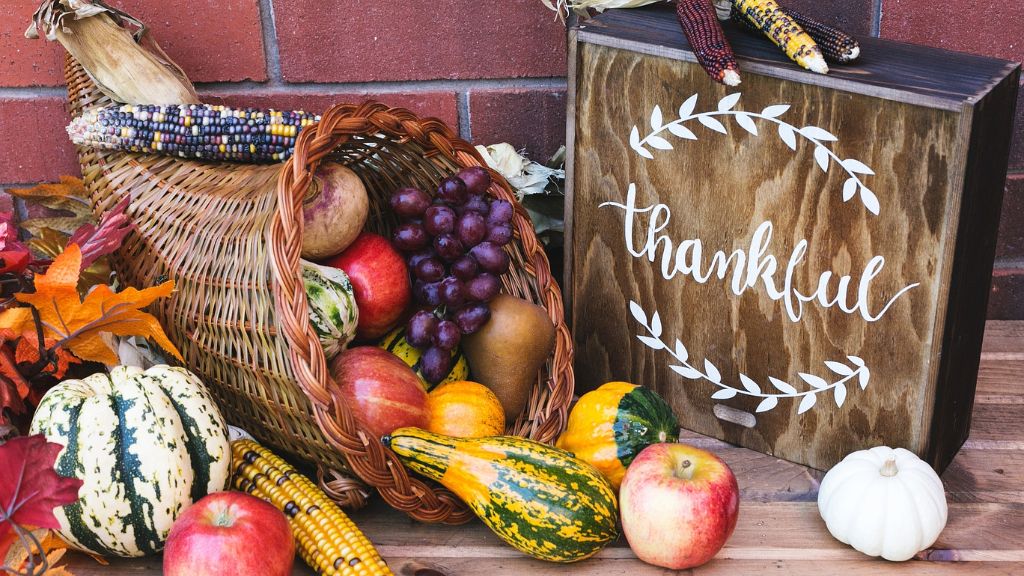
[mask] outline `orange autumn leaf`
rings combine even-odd
[[[51,338],[44,338],[44,346],[46,350],[55,350],[55,365],[52,363],[47,366],[51,369],[45,370],[57,378],[62,380],[71,364],[80,364],[81,360],[62,347],[53,348],[57,342]],[[33,364],[41,359],[36,333],[25,333],[18,341],[15,353],[15,361],[20,364],[24,363]]]
[[[19,293],[14,296],[21,302],[31,305],[39,312],[45,338],[54,340],[82,360],[101,362],[110,366],[118,363],[118,356],[101,338],[101,333],[109,333],[120,336],[141,336],[150,338],[178,359],[183,359],[175,346],[170,342],[156,318],[140,310],[157,299],[171,294],[174,288],[173,280],[141,291],[130,287],[116,294],[106,285],[95,286],[82,301],[76,287],[79,279],[81,252],[77,245],[72,244],[53,261],[46,273],[35,277],[35,293]],[[0,330],[7,329],[19,334],[35,328],[30,309],[22,307],[10,309],[0,314]]]

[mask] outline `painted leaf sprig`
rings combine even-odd
[[[754,412],[761,413],[777,408],[780,399],[799,399],[797,414],[802,414],[816,405],[819,396],[831,393],[837,407],[841,408],[845,403],[848,391],[847,384],[855,381],[863,391],[869,385],[870,371],[862,358],[852,355],[846,356],[849,364],[830,360],[824,362],[825,366],[840,377],[831,381],[810,373],[798,372],[797,376],[809,387],[802,392],[791,384],[775,377],[768,377],[771,387],[760,384],[745,374],[739,373],[739,386],[724,382],[720,369],[709,359],[705,358],[701,367],[695,366],[685,345],[677,338],[671,348],[662,338],[663,327],[660,316],[656,310],[649,318],[641,306],[635,301],[629,301],[629,307],[632,317],[647,330],[648,335],[637,335],[637,339],[650,349],[657,351],[665,351],[676,361],[668,366],[672,371],[690,380],[703,380],[715,385],[716,389],[711,395],[711,399],[721,401],[743,396],[761,399]]]
[[[41,435],[13,438],[0,447],[0,506],[0,558],[6,558],[11,545],[20,539],[24,541],[27,537],[26,527],[59,529],[60,525],[53,513],[54,508],[76,502],[82,481],[78,479],[61,477],[54,471],[54,463],[63,446],[48,441]]]
[[[97,285],[82,299],[76,287],[79,279],[82,257],[79,246],[72,244],[56,258],[46,273],[35,277],[35,292],[15,294],[17,300],[32,307],[38,312],[45,337],[56,341],[56,347],[63,347],[82,360],[101,362],[108,365],[118,364],[118,356],[101,337],[102,332],[121,336],[146,336],[180,360],[181,355],[167,337],[157,319],[140,310],[157,299],[171,294],[174,288],[173,280],[141,291],[130,287],[116,294],[106,285]],[[17,334],[34,329],[35,324],[31,308],[19,307],[0,312],[0,330],[9,330]]]
[[[651,150],[671,150],[675,147],[665,136],[665,132],[684,140],[698,140],[698,135],[685,124],[694,120],[708,130],[721,134],[728,134],[726,127],[719,118],[731,118],[744,130],[754,136],[759,136],[759,130],[756,121],[777,124],[777,133],[782,142],[793,151],[798,151],[798,137],[813,145],[813,161],[826,174],[832,165],[839,165],[847,174],[842,193],[843,202],[847,202],[857,196],[868,211],[879,216],[881,206],[878,197],[864,184],[862,176],[870,176],[876,173],[868,166],[855,158],[841,158],[826,143],[839,141],[833,133],[814,125],[798,127],[779,119],[791,106],[787,104],[768,105],[760,113],[736,109],[741,93],[737,92],[721,97],[714,111],[695,113],[698,95],[691,95],[679,108],[678,119],[666,123],[660,106],[654,106],[649,119],[651,131],[642,138],[639,126],[632,126],[629,138],[630,147],[641,157],[650,160],[655,158]]]

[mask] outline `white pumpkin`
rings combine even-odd
[[[821,483],[818,495],[819,511],[833,537],[865,554],[893,561],[905,561],[932,545],[946,525],[948,509],[942,482],[932,468],[907,449],[882,446],[852,453],[828,472]]]

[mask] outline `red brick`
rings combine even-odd
[[[458,115],[456,94],[446,92],[364,93],[342,92],[323,92],[311,93],[289,92],[280,93],[262,92],[254,92],[242,94],[226,94],[215,91],[201,91],[201,97],[204,102],[239,107],[273,108],[287,110],[300,109],[317,113],[321,113],[334,104],[360,103],[368,99],[377,100],[389,106],[406,108],[423,117],[436,116],[458,132]]]
[[[0,86],[14,87],[33,86],[55,86],[63,83],[63,49],[57,44],[40,39],[32,40],[24,38],[24,32],[31,20],[32,15],[39,4],[39,0],[5,0],[5,15],[0,20]]]
[[[1013,141],[1010,152],[1010,170],[1020,170],[1024,171],[1024,88],[1022,88],[1017,102],[1016,115],[1013,134]]]
[[[267,80],[259,5],[257,0],[191,0],[185,10],[183,3],[149,0],[119,0],[115,5],[146,23],[155,40],[194,82],[257,80]],[[14,3],[13,17],[4,16],[0,21],[0,86],[58,85],[63,83],[63,50],[57,42],[23,39],[23,33],[39,0],[3,0]]]
[[[923,0],[884,0],[882,11],[881,33],[883,37],[954,50],[986,55],[1017,61],[1024,60],[1024,43],[1021,32],[1024,28],[1024,2],[1000,0],[976,0],[971,2]]]
[[[119,0],[118,7],[145,23],[157,42],[194,82],[233,81],[250,80],[263,81],[267,79],[259,4],[258,0],[191,0],[187,2],[174,2],[151,0]]]
[[[564,26],[537,0],[512,2],[493,0],[441,0],[434,2],[359,0],[327,2],[320,0],[274,0],[274,10],[283,76],[290,82],[341,82],[515,77],[550,77],[566,75]]]
[[[70,120],[61,97],[33,99],[0,99],[0,183],[32,183],[46,181],[56,181],[61,174],[80,175],[80,169],[72,146],[65,131],[65,127]]]
[[[566,126],[566,90],[516,89],[495,90],[472,91],[469,96],[471,127],[471,137],[474,143],[486,145],[507,141],[518,149],[525,149],[529,158],[543,163],[565,142]]]
[[[1024,268],[996,268],[993,272],[992,287],[989,301],[988,318],[998,320],[1024,320]]]
[[[805,15],[839,27],[850,34],[864,36],[870,35],[874,18],[873,0],[788,0],[782,4]]]
[[[1017,259],[1024,258],[1024,174],[1019,175],[1010,175],[1007,180],[1007,185],[1002,208],[997,247],[997,258],[1012,258]]]

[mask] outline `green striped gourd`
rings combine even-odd
[[[78,501],[53,511],[61,526],[60,535],[75,547],[104,556],[141,556],[159,552],[175,519],[184,509],[207,493],[225,490],[229,478],[231,452],[224,420],[200,379],[183,368],[159,365],[146,370],[123,366],[79,380],[65,380],[44,395],[32,420],[31,434],[43,433],[48,440],[66,446],[57,458],[55,469],[62,476],[79,478],[84,481]]]
[[[509,545],[535,558],[555,562],[574,562],[594,555],[617,536],[617,498],[610,485],[596,469],[566,452],[528,439],[510,436],[464,439],[440,435],[416,428],[400,428],[384,439],[406,467],[415,472],[439,482],[463,500],[484,523]]]
[[[641,451],[652,443],[677,442],[680,426],[670,406],[651,389],[625,382],[609,382],[581,397],[570,413],[566,429],[556,443],[557,447],[566,450],[600,470],[615,489],[619,488],[627,468]]]
[[[320,341],[327,359],[331,359],[344,349],[347,344],[355,337],[359,316],[352,285],[346,273],[341,269],[319,265],[302,260],[302,277],[307,297],[308,311],[310,322]]]

